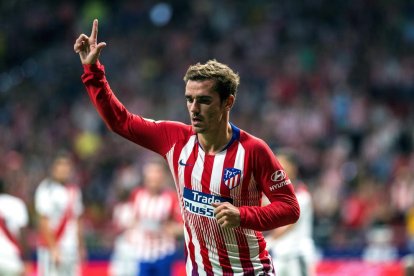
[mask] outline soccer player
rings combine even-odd
[[[156,276],[171,275],[171,270],[176,250],[176,239],[183,235],[183,227],[180,212],[179,202],[176,195],[173,190],[169,188],[168,182],[168,176],[166,173],[165,164],[156,160],[152,160],[144,165],[143,172],[143,186],[136,188],[133,192],[132,198],[135,221],[135,225],[132,234],[138,261],[138,275],[143,276]]]
[[[22,228],[27,226],[28,222],[28,212],[25,204],[21,199],[7,193],[7,190],[4,183],[0,178],[0,275],[17,276],[24,275],[24,264],[22,258],[22,251],[20,239]]]
[[[304,183],[297,179],[298,171],[297,163],[294,152],[287,150],[281,150],[277,155],[278,159],[295,184],[295,190],[301,211],[301,215],[299,219],[296,223],[278,228],[272,231],[268,237],[270,252],[273,258],[277,276],[308,276],[315,275],[314,266],[316,255],[312,236],[313,218],[313,208],[311,195],[308,191]]]
[[[206,63],[190,66],[184,78],[185,84],[185,98],[192,125],[169,121],[159,121],[149,120],[129,112],[114,95],[106,79],[104,67],[98,60],[100,52],[107,45],[103,42],[97,43],[98,21],[94,19],[91,36],[80,34],[74,45],[74,49],[79,55],[84,68],[82,78],[92,102],[109,128],[127,139],[159,154],[167,161],[174,180],[181,207],[184,224],[184,232],[186,256],[186,270],[188,275],[274,275],[273,267],[262,232],[296,222],[300,212],[298,203],[290,180],[266,143],[230,123],[230,111],[234,105],[240,77],[228,66],[213,60]],[[271,203],[266,207],[261,206],[262,193],[266,194]]]
[[[74,276],[80,274],[80,262],[84,255],[84,250],[80,217],[83,211],[80,188],[70,182],[73,169],[72,161],[69,155],[65,154],[59,154],[52,163],[50,176],[41,181],[35,192],[35,208],[38,215],[39,244],[37,252],[39,275],[46,276]]]
[[[135,248],[131,240],[131,234],[133,226],[133,220],[134,216],[132,203],[130,199],[130,193],[129,189],[123,189],[118,192],[118,201],[114,207],[112,221],[113,221],[113,225],[117,233],[114,243],[109,265],[109,276],[137,276],[137,264]]]
[[[146,163],[143,168],[143,178],[142,185],[133,190],[130,202],[120,215],[118,224],[123,226],[126,230],[117,242],[118,247],[111,266],[111,275],[119,275],[126,276],[130,275],[149,276],[158,276],[171,275],[172,266],[177,247],[176,243],[177,237],[183,236],[183,228],[178,199],[173,190],[169,187],[168,178],[164,162],[155,159]],[[131,258],[134,262],[135,267],[131,267]]]

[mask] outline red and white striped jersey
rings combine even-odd
[[[127,233],[126,239],[133,244],[137,259],[144,261],[155,261],[175,252],[176,248],[176,241],[175,237],[164,233],[165,227],[168,227],[168,223],[173,220],[181,223],[181,218],[179,214],[179,205],[177,197],[174,192],[167,189],[156,195],[152,194],[144,188],[139,188],[133,192],[131,200],[132,204],[134,225]]]
[[[187,275],[273,275],[274,273],[270,256],[266,250],[266,244],[261,232],[296,222],[299,216],[299,206],[290,180],[268,146],[261,140],[232,125],[233,137],[225,149],[216,155],[206,154],[198,143],[197,136],[193,131],[191,126],[177,122],[148,120],[128,112],[113,94],[105,77],[104,68],[100,63],[93,65],[85,65],[82,79],[93,103],[109,128],[124,137],[163,156],[168,163],[174,179],[181,207],[184,224]],[[229,229],[221,228],[214,216],[214,209],[210,203],[227,201],[239,208],[241,221],[239,227]],[[265,207],[261,206],[262,192],[266,195],[271,203]]]

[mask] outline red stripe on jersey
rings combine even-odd
[[[205,155],[204,166],[204,167],[201,180],[202,188],[202,192],[207,193],[211,193],[210,186],[211,177],[212,173],[212,170],[214,162],[214,156],[210,155]]]
[[[220,266],[222,267],[223,275],[233,275],[233,271],[232,266],[229,260],[228,253],[226,249],[226,245],[224,239],[224,235],[218,223],[216,229],[213,230],[214,234],[214,238],[217,246],[217,251],[218,253]]]
[[[243,179],[241,195],[248,195],[249,193],[249,188],[252,176],[251,174],[249,175],[244,174]],[[246,162],[248,161],[244,162],[244,166],[243,171],[246,172],[248,171],[249,165],[250,162]],[[244,160],[250,160],[251,158],[251,157],[248,151],[245,151],[245,156]],[[246,204],[248,202],[244,202],[244,200],[243,200],[242,204]]]
[[[255,270],[254,269],[252,263],[250,259],[250,253],[248,243],[245,236],[240,231],[235,231],[237,241],[239,250],[240,261],[242,265],[244,273],[249,273]],[[238,143],[234,143],[227,151],[225,161],[224,160],[223,172],[224,174],[224,169],[229,168],[233,168],[235,163],[238,149],[239,146],[242,146]],[[223,184],[223,179],[220,190],[222,195],[230,197],[230,188]],[[245,177],[240,181],[246,181]],[[247,185],[242,185],[244,189]],[[245,162],[245,167],[247,162]],[[243,192],[242,195],[243,197]]]
[[[214,163],[214,156],[209,155],[205,155],[205,159],[203,171],[202,176],[202,183],[203,193],[206,189],[206,193],[210,193],[210,185],[212,170]],[[221,266],[223,270],[223,274],[228,273],[233,274],[232,267],[228,255],[227,250],[223,250],[218,252],[220,266]],[[213,229],[215,241],[217,246],[217,250],[221,250],[218,248],[226,248],[223,233],[220,232],[219,226],[215,229]],[[230,195],[227,187],[224,188],[227,189],[227,193],[222,193],[223,186],[226,186],[222,183],[222,179],[221,177],[220,195],[225,197],[229,197]],[[200,232],[200,236],[204,235]],[[204,229],[203,227],[200,229]],[[227,154],[226,157],[227,159]]]
[[[193,239],[190,228],[188,225],[185,225],[188,236],[189,241],[188,244],[188,252],[192,265],[192,275],[198,275],[198,267],[196,261],[195,252],[195,248],[193,243]]]
[[[259,255],[259,257],[263,266],[263,271],[267,273],[271,271],[273,269],[269,255],[269,254],[265,247],[266,247],[265,241],[263,239],[261,242],[259,238],[259,252],[261,252]],[[257,233],[256,231],[256,235],[257,237]]]
[[[173,148],[173,154],[171,162],[174,170],[174,177],[175,185],[178,192],[179,190],[179,177],[178,173],[179,163],[179,158],[182,148],[183,147],[177,148],[177,143]]]
[[[186,188],[192,189],[192,182],[191,180],[194,167],[195,167],[196,159],[198,155],[199,146],[198,143],[194,143],[193,149],[192,152],[186,161],[182,160],[178,161],[180,162],[183,161],[185,162],[184,175],[184,183]]]
[[[207,274],[208,275],[214,275],[213,270],[212,272],[212,267],[211,263],[209,259],[209,251],[207,247],[206,248],[206,243],[204,239],[204,237],[202,233],[197,233],[197,237],[200,245],[200,251],[203,262],[204,270]],[[198,225],[197,224],[198,229],[205,229],[205,227],[209,222],[207,218],[203,217],[196,221]]]
[[[235,231],[236,238],[239,250],[239,253],[240,261],[242,265],[244,274],[247,275],[245,274],[253,273],[254,269],[250,258],[250,251],[248,243],[246,237],[238,231]]]

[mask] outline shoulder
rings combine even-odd
[[[38,189],[51,189],[57,186],[60,186],[60,184],[59,184],[52,179],[48,177],[46,177],[40,182],[37,188]]]
[[[240,130],[240,142],[246,150],[256,152],[259,154],[267,154],[271,153],[270,147],[268,145],[265,141],[243,130]]]
[[[191,133],[191,126],[182,122],[177,121],[161,120],[155,120],[146,118],[142,118],[146,121],[152,123],[169,128],[180,129],[186,131],[190,131]]]
[[[194,133],[193,129],[192,129],[191,125],[176,121],[171,121],[165,120],[167,121],[161,120],[156,121],[149,119],[143,119],[153,123],[163,128],[168,133],[177,133],[183,137],[187,137],[193,135]]]
[[[5,202],[9,204],[21,205],[25,205],[24,204],[23,200],[15,196],[7,194],[1,194],[0,197],[0,202]]]
[[[1,196],[0,194],[0,208],[5,208],[13,210],[13,212],[14,214],[19,213],[26,213],[27,207],[26,209],[26,205],[23,200],[17,197],[10,195],[6,194],[2,194]]]

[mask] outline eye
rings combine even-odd
[[[202,104],[207,104],[207,105],[211,103],[212,101],[213,100],[209,97],[200,97],[198,100],[199,103]]]
[[[185,97],[187,103],[191,103],[195,100],[193,98],[189,97]]]

